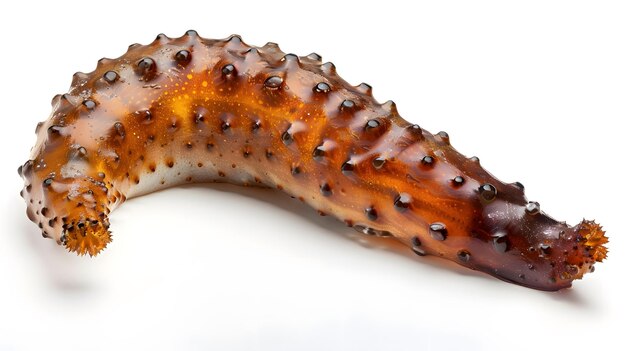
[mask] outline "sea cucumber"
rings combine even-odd
[[[366,235],[395,238],[420,255],[435,255],[510,282],[537,289],[554,290],[568,287],[606,257],[608,240],[599,224],[585,220],[573,227],[553,219],[540,210],[539,203],[527,201],[521,183],[503,183],[482,168],[477,157],[468,158],[453,149],[446,132],[433,134],[401,118],[394,102],[377,103],[368,84],[352,86],[338,76],[334,65],[314,53],[302,57],[282,52],[274,42],[258,47],[246,44],[237,34],[220,41],[202,38],[193,30],[176,39],[161,34],[150,45],[133,44],[119,59],[101,59],[93,73],[75,73],[69,93],[53,97],[51,117],[36,126],[37,141],[29,160],[17,169],[26,183],[21,194],[26,201],[28,218],[40,227],[43,235],[79,254],[97,255],[111,240],[108,215],[128,198],[186,182],[224,182],[271,187],[282,190],[323,213],[330,214]]]

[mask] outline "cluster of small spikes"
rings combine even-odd
[[[76,225],[70,225],[65,229],[61,238],[62,244],[71,252],[75,252],[79,255],[89,254],[91,256],[95,256],[106,247],[106,245],[112,241],[112,237],[111,233],[108,229],[108,225],[103,224],[99,221],[95,220],[94,221],[84,222],[80,222]]]
[[[584,244],[589,250],[590,257],[596,262],[602,262],[607,256],[608,250],[605,246],[609,241],[605,234],[605,231],[602,230],[602,226],[593,221],[583,220],[579,227],[579,234],[584,238]]]

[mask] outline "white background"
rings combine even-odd
[[[625,316],[625,148],[623,122],[626,116],[626,11],[621,1],[498,1],[360,2],[350,5],[337,1],[295,1],[205,2],[186,1],[81,1],[74,4],[49,1],[42,5],[13,1],[2,5],[0,69],[2,142],[0,233],[0,350],[115,350],[119,349],[220,350],[435,350],[622,349]],[[339,73],[351,83],[370,82],[379,101],[394,99],[403,117],[433,132],[446,130],[456,148],[468,156],[479,155],[483,166],[504,181],[523,181],[529,199],[541,202],[543,211],[574,224],[584,217],[600,220],[611,237],[609,259],[567,291],[548,293],[515,286],[434,258],[421,258],[386,241],[363,243],[358,233],[329,217],[319,217],[314,211],[278,192],[221,185],[186,186],[130,200],[110,217],[115,241],[97,258],[77,257],[41,237],[38,228],[26,218],[16,167],[27,159],[36,123],[48,117],[52,95],[67,91],[74,71],[92,71],[101,56],[119,57],[132,42],[149,43],[161,31],[174,38],[192,27],[205,37],[222,38],[237,32],[250,44],[279,43],[284,51],[304,55],[315,51],[336,64]]]

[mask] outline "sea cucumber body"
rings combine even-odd
[[[79,253],[97,254],[110,240],[108,214],[125,199],[185,182],[229,182],[238,184],[266,186],[281,189],[324,213],[330,214],[368,235],[396,237],[420,255],[434,254],[512,282],[540,289],[555,290],[566,287],[604,257],[606,239],[596,223],[584,221],[574,228],[552,219],[526,200],[521,183],[505,184],[482,169],[477,159],[467,159],[450,145],[447,133],[432,134],[401,118],[393,102],[376,103],[367,84],[352,86],[339,77],[331,63],[323,63],[317,54],[301,57],[283,53],[273,42],[261,47],[248,46],[236,35],[223,40],[207,40],[191,31],[176,40],[160,35],[149,46],[133,45],[118,59],[101,59],[94,73],[76,73],[69,93],[54,97],[52,116],[37,127],[37,142],[29,160],[19,170],[26,183],[22,194],[28,203],[28,217],[40,226],[44,235]]]

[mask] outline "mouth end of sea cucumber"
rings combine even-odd
[[[112,240],[111,232],[108,230],[108,226],[104,225],[100,222],[92,222],[92,223],[77,227],[70,230],[65,230],[61,239],[61,243],[71,252],[74,252],[80,256],[88,254],[91,257],[97,256]]]
[[[580,239],[585,247],[588,251],[589,257],[595,262],[602,262],[607,256],[608,250],[605,246],[609,241],[604,230],[602,230],[602,226],[594,221],[584,220],[577,226],[577,231]]]
[[[601,225],[592,220],[583,219],[580,223],[573,228],[576,234],[576,241],[582,249],[568,259],[569,263],[560,275],[565,278],[576,279],[582,279],[585,273],[590,273],[595,271],[595,263],[604,261],[607,257],[608,250],[606,246],[609,240]],[[578,269],[575,268],[577,265]]]
[[[559,238],[549,245],[541,246],[539,252],[539,258],[536,264],[531,264],[531,271],[519,276],[522,280],[512,278],[512,276],[505,276],[504,279],[531,288],[547,291],[555,291],[570,288],[575,280],[581,279],[588,273],[595,272],[595,263],[603,261],[607,256],[608,251],[606,247],[608,240],[602,227],[594,221],[583,219],[580,223],[563,232]]]

